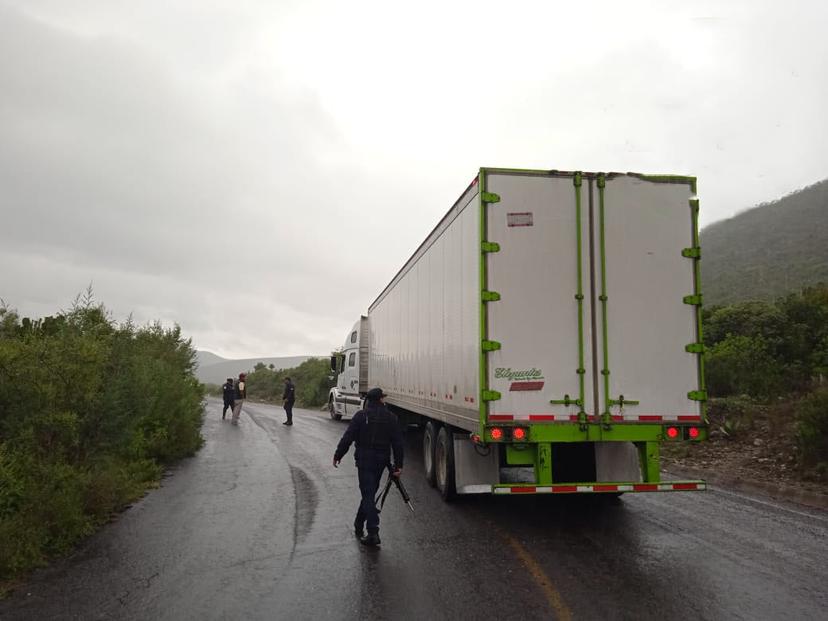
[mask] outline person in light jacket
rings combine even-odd
[[[234,403],[232,411],[232,425],[238,425],[238,421],[241,411],[243,403],[246,398],[246,373],[240,373],[239,378],[234,385]]]

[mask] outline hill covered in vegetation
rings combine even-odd
[[[751,299],[771,301],[779,297],[819,283],[828,283],[828,178],[775,201],[766,203],[705,228],[701,233],[703,290],[705,306],[725,304]]]

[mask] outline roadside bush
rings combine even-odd
[[[310,358],[297,367],[289,369],[276,370],[267,368],[263,363],[258,363],[247,377],[247,386],[248,396],[272,402],[281,402],[284,386],[284,378],[290,377],[295,385],[297,405],[301,407],[319,407],[327,402],[329,389],[333,386],[333,381],[328,379],[331,373],[328,359]]]
[[[730,438],[738,437],[742,433],[753,429],[757,418],[765,414],[767,407],[759,403],[748,395],[740,395],[724,398],[714,398],[709,400],[707,413],[712,429],[716,430],[724,436]]]
[[[705,366],[707,385],[711,394],[722,397],[745,394],[762,399],[767,399],[776,395],[783,391],[782,369],[776,359],[771,354],[769,346],[762,336],[747,336],[730,334],[707,351],[705,358]]]
[[[800,401],[796,408],[796,435],[797,445],[802,465],[808,467],[814,467],[823,472],[828,468],[828,389],[821,389],[809,395]]]
[[[90,292],[67,312],[37,320],[21,319],[6,307],[0,307],[0,580],[41,563],[51,555],[63,553],[159,479],[164,464],[195,452],[202,444],[201,431],[203,387],[194,378],[195,353],[189,341],[182,338],[179,328],[164,329],[159,323],[138,328],[130,322],[117,326],[102,305],[93,304]]]

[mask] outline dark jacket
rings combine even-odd
[[[235,396],[235,388],[232,382],[227,382],[222,386],[223,392],[223,396],[224,404],[232,404],[234,400]]]
[[[292,382],[288,382],[285,387],[282,399],[287,402],[291,404],[295,402],[295,387]]]
[[[395,468],[402,468],[404,455],[403,436],[396,416],[392,413],[382,404],[369,402],[364,409],[355,414],[338,444],[334,457],[338,461],[342,459],[347,452],[352,442],[355,443],[355,459],[357,467],[363,468],[384,467],[390,463],[391,452],[393,448],[394,464]]]

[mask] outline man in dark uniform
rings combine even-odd
[[[286,421],[282,423],[289,426],[293,424],[292,419],[292,411],[295,400],[295,387],[290,377],[285,377],[285,388],[283,394],[283,403],[286,414]]]
[[[383,472],[390,463],[391,448],[394,456],[393,476],[400,476],[403,464],[403,438],[396,416],[388,410],[383,401],[385,395],[380,388],[374,388],[367,392],[365,407],[354,415],[334,454],[333,465],[337,467],[353,442],[355,442],[355,459],[357,468],[361,500],[354,523],[355,533],[364,545],[375,546],[380,545],[379,530],[379,516],[375,503],[375,497]],[[367,524],[368,535],[363,537],[363,529]]]
[[[227,378],[226,383],[222,386],[223,394],[223,401],[224,405],[222,413],[222,420],[225,420],[227,410],[230,409],[232,414],[232,410],[234,403],[235,391],[233,378]]]

